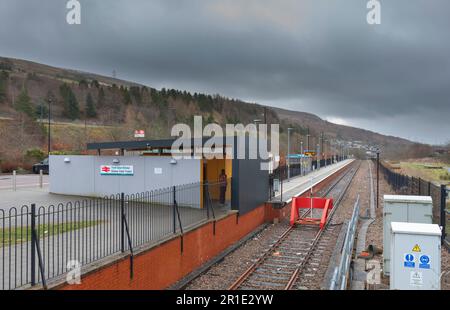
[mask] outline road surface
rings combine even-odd
[[[40,176],[35,174],[28,174],[24,175],[17,175],[16,178],[17,189],[26,188],[39,187]],[[12,174],[0,174],[0,190],[13,190],[13,178]],[[49,183],[49,179],[48,175],[43,175],[43,185],[47,187]]]

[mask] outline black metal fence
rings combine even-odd
[[[282,187],[282,183],[289,177],[291,178],[296,177],[301,175],[305,175],[318,168],[318,160],[312,160],[312,161],[301,163],[290,164],[290,166],[284,165],[280,166],[272,172],[269,176],[269,201],[273,198],[275,194],[275,187]],[[320,167],[324,167],[333,164],[333,159],[328,159],[320,160]],[[339,162],[348,158],[336,156],[335,160]],[[308,166],[303,165],[307,164]]]
[[[6,210],[0,209],[0,290],[13,289],[41,284],[45,287],[47,280],[66,274],[74,266],[83,266],[118,253],[131,252],[130,261],[131,278],[133,274],[133,253],[138,247],[159,242],[176,234],[182,234],[190,227],[215,218],[220,213],[226,213],[231,207],[231,179],[226,182],[202,183],[190,184],[130,195],[119,194],[103,198],[82,200],[46,206],[26,205],[19,208],[13,207]]]
[[[440,225],[443,229],[442,240],[444,244],[448,246],[449,238],[450,237],[446,230],[450,227],[449,221],[450,217],[446,206],[448,191],[446,185],[437,185],[431,182],[416,177],[404,175],[400,173],[395,172],[386,165],[386,163],[380,162],[380,173],[384,174],[386,180],[396,193],[406,195],[431,196],[433,201],[433,223]]]

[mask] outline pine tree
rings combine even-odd
[[[123,88],[121,89],[123,97],[123,101],[125,105],[128,105],[132,103],[130,92],[125,88]]]
[[[96,109],[91,95],[89,92],[86,98],[86,116],[89,118],[95,118],[97,115]]]
[[[15,107],[17,111],[21,112],[33,118],[35,117],[33,107],[31,103],[31,100],[25,88],[24,87],[19,95],[19,96]]]
[[[102,86],[99,90],[98,95],[97,107],[101,108],[102,107],[104,106],[105,102],[105,93],[103,88]]]
[[[79,118],[80,114],[78,102],[72,90],[68,84],[64,83],[64,84],[60,86],[60,93],[63,98],[64,102],[64,113],[63,111],[64,116],[72,120]]]
[[[0,71],[0,103],[6,101],[7,95],[7,90],[8,74],[6,71],[2,71],[1,73]]]

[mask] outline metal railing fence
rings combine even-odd
[[[353,253],[354,243],[358,224],[360,205],[360,199],[359,194],[355,203],[353,213],[351,219],[348,224],[345,240],[342,248],[340,261],[339,265],[335,268],[330,286],[330,290],[345,290],[347,287],[349,279],[350,269]]]
[[[406,195],[431,196],[433,203],[433,223],[440,225],[442,228],[442,244],[449,245],[449,235],[446,230],[450,226],[447,226],[448,221],[448,216],[446,210],[448,191],[449,191],[445,185],[438,185],[420,178],[406,175],[396,172],[389,168],[387,164],[381,161],[380,162],[380,173],[384,175],[387,182],[394,190],[396,193]]]
[[[299,176],[303,176],[308,174],[317,168],[318,163],[317,160],[313,160],[300,163],[294,163],[289,166],[285,165],[281,165],[272,172],[269,176],[269,201],[275,196],[275,192],[281,189],[283,181],[287,180],[288,177],[293,178]],[[339,157],[337,156],[332,159],[322,160],[320,167],[324,167],[333,164],[333,159],[339,162],[344,160],[348,157]]]
[[[38,207],[34,204],[26,205],[18,208],[0,209],[0,290],[13,289],[41,284],[45,285],[47,280],[63,275],[69,271],[75,263],[84,266],[112,255],[129,251],[133,254],[133,250],[141,246],[153,244],[177,234],[182,234],[191,227],[211,219],[215,221],[217,214],[226,213],[231,207],[231,178],[225,182],[194,183],[129,195],[119,194],[101,198],[86,199]]]

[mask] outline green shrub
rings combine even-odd
[[[33,160],[39,162],[46,158],[46,154],[40,149],[38,148],[34,148],[26,151],[25,154],[26,159],[31,160]]]
[[[66,155],[72,155],[72,153],[67,151],[53,151],[49,153],[51,154],[49,155],[61,155],[59,156]]]

